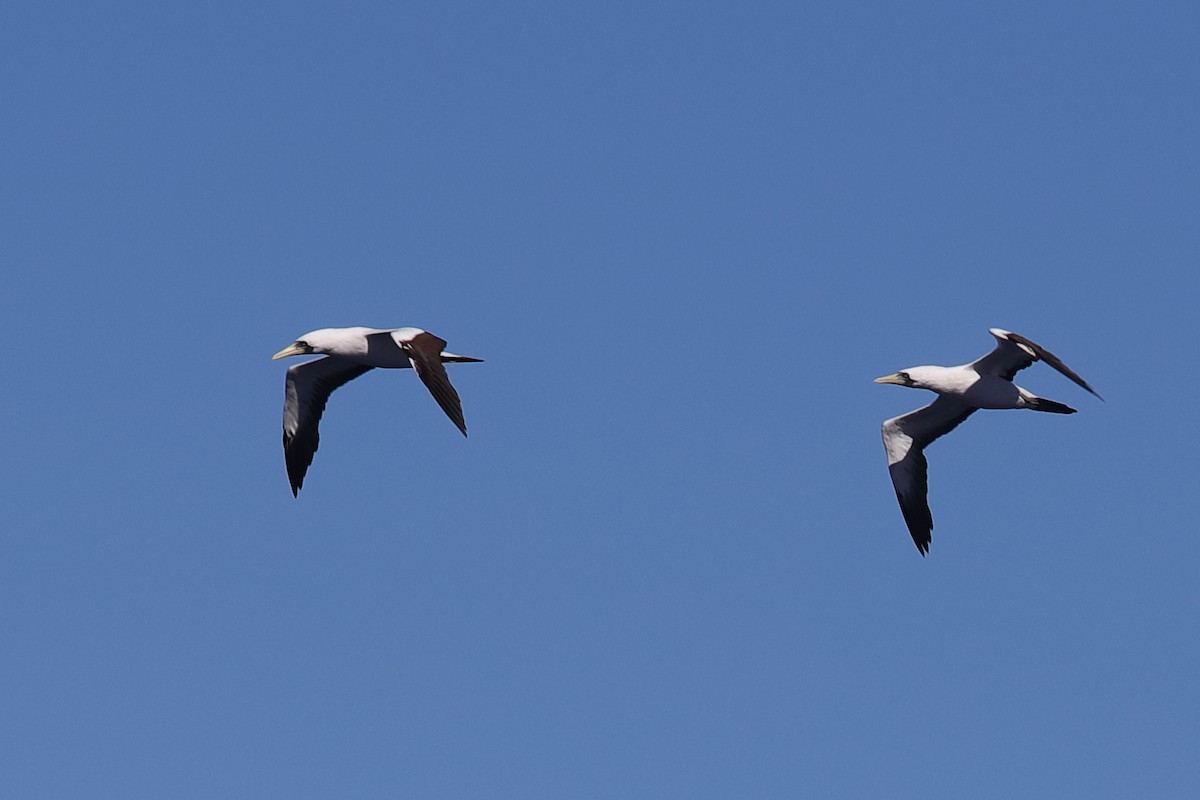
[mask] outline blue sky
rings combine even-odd
[[[116,797],[1182,797],[1197,791],[1198,698],[1195,360],[1200,142],[1198,12],[1192,4],[749,3],[87,4],[12,5],[0,12],[0,241],[4,440],[0,472],[0,795],[35,798]],[[934,546],[922,560],[905,530],[887,474],[878,423],[928,399],[870,379],[911,365],[964,363],[991,348],[990,325],[1016,330],[1055,351],[1105,395],[1103,404],[1040,364],[1019,381],[1080,414],[981,413],[930,450]],[[279,441],[284,369],[269,356],[314,327],[423,326],[486,363],[450,367],[472,435],[461,438],[410,372],[372,372],[333,395],[319,452],[298,501],[289,493]]]

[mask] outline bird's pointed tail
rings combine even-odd
[[[1067,405],[1043,398],[1035,397],[1025,397],[1025,407],[1029,408],[1036,411],[1063,414],[1070,414],[1077,413],[1077,410]]]

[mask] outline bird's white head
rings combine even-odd
[[[327,354],[331,352],[340,338],[336,335],[340,332],[336,329],[321,329],[307,333],[294,342],[274,355],[271,360],[276,360],[290,356],[314,354]]]
[[[874,380],[875,383],[900,385],[912,388],[931,389],[936,391],[935,384],[941,384],[937,379],[942,370],[935,367],[912,367]]]

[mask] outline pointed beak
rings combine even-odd
[[[295,343],[293,343],[272,356],[272,360],[276,360],[290,356],[306,354],[306,350]]]
[[[907,384],[903,377],[898,373],[894,373],[892,374],[874,379],[874,383],[881,384],[894,384],[903,386]]]

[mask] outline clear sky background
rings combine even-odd
[[[0,796],[26,798],[1193,797],[1199,786],[1196,310],[1200,292],[1200,13],[1194,3],[44,3],[7,4],[0,13],[0,319],[4,433],[0,453]],[[1081,413],[982,412],[930,450],[934,541],[923,559],[907,534],[888,477],[878,424],[929,401],[927,394],[870,381],[908,365],[965,363],[991,349],[990,325],[1016,330],[1058,353],[1106,398],[1103,404],[1041,364],[1021,373],[1020,383]],[[450,366],[472,435],[464,441],[411,372],[372,372],[332,396],[317,457],[298,500],[289,492],[279,440],[285,366],[269,356],[312,328],[349,325],[425,327],[487,363]]]

